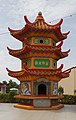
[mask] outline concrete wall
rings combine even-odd
[[[61,80],[58,85],[58,86],[62,86],[64,89],[64,94],[67,94],[72,95],[76,94],[74,91],[76,90],[76,68],[71,68],[71,72],[69,77]]]

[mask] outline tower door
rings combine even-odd
[[[40,84],[38,87],[38,95],[46,95],[46,85],[44,84]]]

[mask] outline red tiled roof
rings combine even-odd
[[[42,33],[43,33],[42,36],[43,36],[47,36],[48,37],[46,34],[44,34],[46,31],[47,34],[51,35],[51,33],[55,35],[59,40],[60,41],[66,39],[68,34],[69,34],[69,32],[65,33],[61,33],[61,31],[60,27],[63,21],[63,19],[61,19],[58,23],[54,25],[50,25],[46,23],[42,15],[43,14],[39,15],[39,13],[35,21],[32,23],[28,20],[26,16],[24,16],[24,18],[26,22],[26,23],[25,27],[20,30],[13,30],[9,28],[8,28],[12,36],[19,40],[23,41],[24,39],[27,35],[28,33],[30,38],[30,35],[32,32],[35,33],[34,35],[32,36],[36,35],[37,32],[38,33],[39,33],[39,35],[38,34],[37,33],[38,36]],[[51,37],[50,35],[49,38],[50,37]]]
[[[6,87],[6,85],[0,82],[0,87]]]
[[[31,45],[29,44],[27,39],[25,39],[25,41],[26,47],[21,48],[23,49],[17,50],[13,50],[7,47],[8,51],[9,49],[9,54],[11,55],[19,58],[20,56],[20,55],[28,53],[31,51],[32,52],[38,53],[39,52],[43,52],[41,53],[45,52],[46,54],[46,52],[52,54],[54,53],[58,55],[59,56],[61,57],[59,58],[63,58],[67,56],[68,56],[68,54],[70,50],[69,50],[65,52],[61,52],[61,47],[63,43],[63,41],[61,41],[59,45],[55,46],[43,46],[35,45]],[[37,53],[37,55],[38,55],[38,54]]]
[[[53,70],[55,69],[28,69],[25,65],[25,68],[23,70],[19,71],[15,71],[15,72],[10,70],[7,68],[8,73],[11,77],[15,77],[15,78],[23,76],[21,77],[24,77],[30,75],[31,75],[32,78],[32,75],[39,76],[57,76],[61,78],[64,78],[69,76],[70,70],[67,72],[62,72],[63,64],[59,67],[60,68]]]

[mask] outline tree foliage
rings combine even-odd
[[[9,80],[8,84],[7,81],[3,81],[3,83],[7,86],[6,89],[7,94],[9,92],[11,88],[17,88],[18,89],[19,88],[19,84],[16,84],[18,83],[11,81],[13,80]]]

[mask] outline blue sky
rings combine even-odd
[[[42,11],[44,17],[46,22],[48,23],[51,22],[51,24],[57,23],[62,17],[64,19],[63,23],[61,27],[61,31],[64,32],[70,31],[70,34],[69,34],[67,39],[64,42],[62,49],[62,51],[67,51],[65,50],[71,49],[71,52],[70,52],[68,57],[64,58],[63,60],[59,60],[58,65],[59,67],[63,62],[64,66],[64,69],[62,70],[65,70],[71,67],[76,66],[76,14],[76,0],[71,0],[73,1],[67,0],[32,0],[33,1],[27,0],[0,0],[0,81],[4,81],[5,80],[9,81],[11,79],[17,82],[19,81],[9,76],[8,75],[7,70],[6,72],[6,67],[7,67],[12,70],[20,70],[20,64],[21,66],[20,60],[16,58],[9,55],[8,53],[7,46],[10,48],[15,49],[20,49],[21,47],[21,42],[20,42],[14,38],[9,34],[8,27],[12,28],[13,29],[22,29],[20,28],[24,27],[25,23],[24,19],[24,15],[27,15],[28,19],[32,22],[34,21],[39,11]],[[5,33],[8,32],[7,34],[3,34],[1,33]],[[73,14],[75,15],[72,15]],[[73,16],[70,16],[71,15]],[[66,17],[67,16],[69,17]]]

